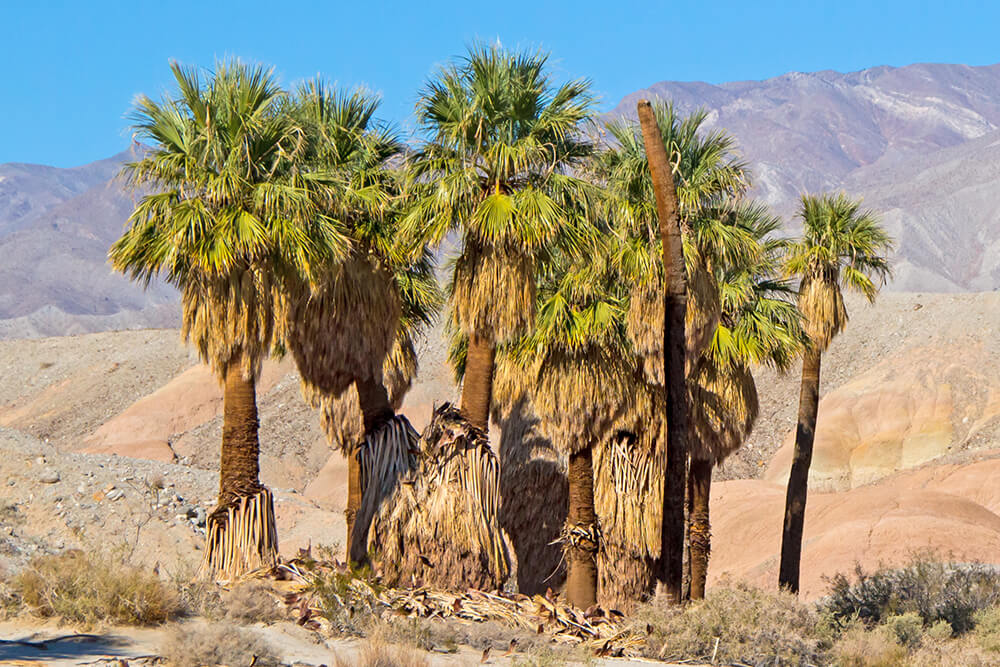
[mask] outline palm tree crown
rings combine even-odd
[[[869,301],[873,301],[881,285],[890,276],[890,266],[885,254],[892,249],[892,242],[873,212],[861,209],[861,203],[841,194],[803,195],[799,214],[803,222],[803,238],[790,246],[785,268],[787,275],[801,277],[799,305],[804,317],[806,331],[813,344],[821,351],[826,349],[830,342],[846,325],[848,318],[840,288],[845,287],[863,294]]]
[[[462,62],[445,67],[421,94],[417,111],[420,126],[428,140],[411,162],[411,177],[422,187],[407,222],[433,243],[440,243],[451,229],[461,232],[464,247],[452,270],[451,297],[453,320],[463,332],[485,334],[499,342],[529,328],[534,310],[534,262],[536,255],[567,230],[580,203],[588,200],[589,185],[568,172],[590,154],[593,148],[578,128],[593,115],[587,81],[573,81],[556,87],[546,72],[547,56],[511,53],[498,46],[475,47]]]
[[[279,109],[284,94],[269,70],[234,62],[219,64],[206,84],[197,70],[172,64],[179,97],[158,102],[141,95],[135,115],[138,136],[152,141],[152,147],[141,159],[126,166],[125,173],[132,184],[154,189],[142,197],[130,218],[130,228],[111,248],[110,255],[114,268],[146,283],[160,273],[184,292],[183,336],[194,340],[203,359],[222,376],[230,362],[242,359],[244,374],[255,375],[262,357],[270,351],[275,324],[273,314],[275,278],[292,273],[310,273],[312,267],[341,258],[349,244],[336,221],[325,214],[323,203],[329,196],[327,185],[294,168],[302,156],[301,130]]]

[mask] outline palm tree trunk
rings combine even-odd
[[[568,466],[569,500],[567,522],[568,539],[566,553],[567,570],[566,597],[569,604],[585,610],[597,603],[597,573],[596,558],[598,549],[597,530],[597,520],[594,501],[594,487],[592,449],[587,447],[570,456]]]
[[[495,346],[492,341],[485,337],[473,334],[469,339],[462,393],[461,413],[472,425],[484,431],[488,430],[489,411],[491,406],[495,356]]]
[[[231,360],[225,376],[224,399],[224,416],[220,470],[220,488],[218,506],[208,517],[206,559],[202,572],[222,578],[233,579],[251,570],[275,564],[277,556],[277,538],[272,494],[259,482],[259,425],[255,393],[255,379],[243,377],[241,358]]]
[[[659,579],[668,598],[675,603],[681,603],[683,579],[684,504],[687,457],[688,405],[685,371],[685,325],[687,294],[687,283],[676,191],[671,168],[658,125],[649,102],[641,99],[638,104],[638,113],[655,193],[663,251],[663,260],[665,272],[664,372],[668,422],[667,461],[663,499],[663,520]]]
[[[363,533],[355,536],[356,520],[362,501],[363,492],[361,478],[360,447],[352,443],[352,451],[348,452],[348,498],[345,510],[345,519],[347,526],[347,541],[349,562],[360,565],[368,559],[366,550],[368,526],[356,526]],[[356,380],[360,408],[363,416],[365,436],[370,438],[377,429],[394,416],[394,412],[388,400],[388,395],[383,383],[374,377]]]
[[[713,465],[711,461],[699,460],[692,460],[689,481],[689,521],[690,595],[690,599],[704,599],[710,551],[710,531],[709,500]]]
[[[815,347],[811,347],[804,355],[800,394],[799,414],[793,458],[787,489],[778,586],[794,593],[799,592],[801,551],[809,472],[812,457],[818,410],[821,360],[821,352]]]

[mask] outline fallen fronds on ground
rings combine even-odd
[[[375,579],[357,576],[341,563],[297,559],[278,566],[272,573],[286,584],[285,602],[295,613],[300,624],[332,632],[363,634],[367,625],[397,617],[452,620],[470,623],[494,622],[506,626],[513,632],[525,632],[547,637],[550,641],[587,646],[597,656],[638,656],[644,643],[642,635],[626,628],[620,613],[595,607],[584,612],[562,603],[552,594],[531,596],[474,590],[458,593],[435,590],[425,587],[410,589],[382,588]]]

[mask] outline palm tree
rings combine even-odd
[[[893,244],[873,212],[861,209],[860,202],[841,195],[803,195],[799,214],[803,223],[803,237],[790,247],[785,267],[788,275],[800,279],[798,303],[803,316],[808,343],[804,352],[798,421],[793,458],[787,490],[778,585],[796,594],[799,589],[801,549],[809,469],[811,462],[818,407],[821,356],[832,340],[847,324],[848,317],[842,294],[843,287],[861,292],[871,303],[891,272],[886,256]]]
[[[511,404],[527,396],[543,430],[557,450],[568,458],[569,507],[563,538],[567,566],[566,595],[568,602],[584,610],[598,603],[597,555],[602,539],[596,512],[593,463],[594,451],[609,436],[616,424],[630,409],[637,386],[636,370],[626,334],[625,315],[627,292],[604,252],[594,254],[583,264],[558,255],[540,274],[536,326],[530,334],[504,348],[498,366],[498,392],[501,402]]]
[[[686,378],[690,364],[711,339],[719,318],[719,295],[711,264],[716,247],[739,246],[746,240],[717,226],[704,228],[713,218],[703,213],[741,195],[747,188],[746,164],[734,156],[733,138],[721,132],[701,133],[706,114],[699,111],[681,120],[669,104],[646,105],[639,105],[640,125],[621,120],[606,125],[613,144],[600,158],[597,172],[612,193],[612,215],[621,240],[618,263],[633,286],[629,301],[628,333],[642,364],[647,383],[666,397],[646,401],[647,407],[666,410],[666,474],[661,495],[660,570],[657,575],[670,598],[679,603],[682,594],[685,490],[689,423]],[[648,475],[660,457],[651,451],[628,462],[621,460],[608,470],[634,470]],[[655,442],[637,432],[638,441]],[[625,452],[620,446],[609,451]]]
[[[731,237],[738,236],[746,239],[737,253],[729,252],[734,244],[719,245],[714,264],[720,299],[721,317],[711,342],[693,363],[689,376],[691,415],[691,463],[688,484],[688,534],[691,599],[704,598],[710,547],[709,498],[713,468],[738,449],[750,434],[758,414],[759,405],[751,365],[767,364],[784,371],[801,348],[802,337],[797,308],[787,299],[791,291],[787,283],[776,278],[787,242],[774,236],[781,226],[780,219],[770,214],[764,206],[753,203],[740,203],[719,213],[716,224],[698,226],[703,236],[718,230]]]
[[[276,561],[277,545],[272,494],[259,481],[259,448],[255,385],[263,358],[271,352],[275,328],[274,308],[276,284],[282,275],[310,274],[310,268],[340,260],[347,244],[335,220],[327,217],[319,203],[329,196],[324,183],[302,178],[295,168],[301,156],[298,127],[280,110],[283,93],[269,70],[233,62],[218,65],[204,84],[197,69],[171,65],[179,95],[158,102],[141,95],[134,114],[137,134],[153,144],[141,159],[124,167],[131,184],[150,189],[138,202],[123,236],[112,247],[109,254],[115,269],[146,283],[161,273],[182,291],[184,340],[195,343],[200,355],[224,384],[224,416],[218,505],[208,518],[205,572],[229,578]]]
[[[467,338],[467,358],[462,389],[461,412],[475,428],[487,430],[491,401],[496,345],[526,332],[534,320],[536,264],[540,254],[558,239],[568,241],[580,205],[590,198],[588,183],[569,173],[592,153],[592,146],[579,129],[593,114],[588,82],[580,80],[555,86],[546,70],[546,55],[513,53],[497,45],[474,47],[462,62],[446,66],[422,93],[417,106],[419,126],[428,139],[408,165],[418,193],[408,219],[409,228],[436,245],[451,231],[457,231],[461,238],[460,252],[452,267],[448,293],[452,325]]]
[[[508,573],[507,551],[498,520],[499,466],[487,439],[497,345],[518,338],[531,328],[535,316],[537,266],[553,246],[571,249],[580,242],[577,222],[593,197],[593,187],[571,173],[592,153],[592,145],[580,128],[592,115],[592,101],[585,80],[555,86],[548,73],[546,55],[514,53],[497,45],[473,47],[465,59],[444,67],[422,92],[417,107],[418,122],[426,141],[407,163],[413,202],[404,224],[404,235],[439,245],[450,232],[458,236],[459,247],[448,278],[449,325],[463,338],[466,351],[460,410],[440,405],[420,442],[422,458],[417,484],[400,490],[391,515],[378,519],[383,534],[392,536],[391,548],[400,552],[400,573],[449,586],[467,586],[472,580],[496,587]],[[442,534],[453,541],[447,553],[442,551]],[[402,553],[402,544],[411,546],[411,553]]]
[[[427,249],[399,242],[398,235],[401,211],[398,180],[387,164],[401,153],[402,145],[392,130],[374,119],[379,99],[362,91],[344,92],[331,89],[318,79],[302,85],[285,110],[303,130],[303,168],[308,177],[327,184],[336,194],[327,203],[327,215],[337,220],[352,243],[347,260],[321,268],[318,280],[289,280],[284,291],[282,329],[283,342],[297,360],[307,401],[322,409],[324,425],[332,444],[344,447],[348,461],[348,500],[346,508],[349,559],[359,563],[366,558],[367,526],[381,495],[370,496],[361,524],[354,523],[368,490],[383,488],[389,479],[378,485],[365,483],[401,466],[404,471],[413,466],[412,450],[418,436],[404,416],[394,414],[417,370],[412,337],[429,322],[440,301]],[[397,454],[401,460],[375,456],[375,442]],[[376,458],[388,465],[376,471],[370,463]],[[362,423],[358,432],[350,432],[356,420]],[[384,442],[388,436],[400,442]]]

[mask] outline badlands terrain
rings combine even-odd
[[[929,549],[957,558],[993,562],[1000,551],[1000,493],[994,484],[1000,463],[1000,293],[962,294],[884,293],[873,307],[857,299],[849,302],[852,321],[824,358],[820,413],[804,544],[803,593],[810,600],[826,593],[825,578],[864,565],[904,562],[914,551]],[[69,337],[0,341],[0,366],[6,370],[0,389],[0,498],[6,517],[0,537],[0,557],[13,568],[34,554],[108,542],[109,536],[146,562],[186,573],[197,567],[204,512],[214,501],[221,423],[221,392],[213,377],[181,343],[176,329],[95,333]],[[744,578],[765,587],[775,586],[784,493],[798,393],[798,369],[783,376],[764,368],[757,373],[762,415],[748,444],[717,471],[713,492],[713,549],[709,583]],[[282,550],[288,556],[309,545],[343,545],[346,465],[327,443],[314,412],[303,402],[291,360],[268,361],[259,386],[263,481],[276,490]],[[525,414],[502,419],[494,441],[511,472],[504,477],[511,503],[524,503],[517,472],[532,476],[543,463],[554,472],[558,464]],[[419,430],[426,422],[435,401],[454,399],[455,391],[438,345],[423,345],[421,375],[402,408]],[[520,559],[558,563],[558,553],[510,517],[506,524]],[[565,513],[565,488],[549,482],[543,491],[550,513],[541,524],[554,531]],[[522,573],[521,588],[542,587],[529,573]]]

